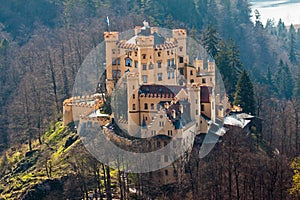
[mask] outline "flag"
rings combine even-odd
[[[108,26],[110,26],[110,22],[108,17],[107,15],[106,22]]]

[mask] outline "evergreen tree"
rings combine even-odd
[[[242,69],[242,64],[239,57],[239,52],[237,48],[234,44],[233,40],[230,40],[229,44],[227,44],[223,41],[222,40],[219,44],[219,51],[215,58],[216,62],[216,66],[217,66],[222,76],[223,81],[230,101],[233,101],[235,91],[235,87],[237,83],[238,78],[238,74],[241,73]]]
[[[203,40],[202,38],[203,44],[204,46],[207,51],[211,56],[215,57],[218,52],[218,48],[217,46],[220,40],[220,39],[215,28],[210,24],[206,29],[203,34]]]
[[[291,25],[289,31],[289,58],[292,64],[296,63],[296,40],[295,36],[296,32],[294,27],[295,26]]]
[[[287,31],[284,23],[280,18],[279,21],[277,25],[277,36],[283,38],[287,37],[286,36]]]
[[[284,64],[282,60],[280,60],[279,64],[273,78],[273,82],[276,90],[276,93],[280,99],[281,98],[289,99],[292,97],[293,91],[293,81],[289,68],[287,64]]]
[[[298,72],[298,74],[295,80],[295,85],[293,93],[294,98],[300,103],[300,72]]]
[[[246,113],[250,113],[255,114],[255,107],[254,92],[252,83],[245,69],[243,71],[239,77],[236,87],[236,92],[234,97],[234,101],[233,103],[234,105],[238,105],[242,107],[244,112]]]
[[[254,12],[255,14],[255,27],[258,28],[263,28],[263,25],[261,21],[259,20],[261,20],[261,16],[258,10],[256,8]]]

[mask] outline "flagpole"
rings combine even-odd
[[[107,27],[107,31],[110,32],[110,23],[108,15],[106,19]]]

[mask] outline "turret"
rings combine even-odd
[[[113,74],[112,69],[112,61],[118,57],[119,57],[117,50],[117,43],[119,40],[119,33],[117,32],[105,32],[104,35],[104,39],[106,46],[106,77],[107,75],[106,84],[106,88],[109,94],[112,93],[114,86]]]

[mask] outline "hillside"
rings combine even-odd
[[[0,191],[2,199],[32,199],[33,195],[39,199],[84,198],[94,193],[107,197],[126,198],[145,198],[143,192],[172,199],[204,196],[203,199],[272,199],[291,199],[300,197],[300,182],[296,172],[293,180],[293,168],[299,168],[300,145],[299,135],[300,93],[300,30],[292,26],[287,27],[281,20],[277,25],[271,19],[264,27],[261,22],[259,13],[254,14],[256,19],[254,23],[250,20],[250,7],[247,0],[135,0],[128,1],[118,0],[49,0],[20,2],[16,0],[6,1],[0,0],[0,180]],[[206,159],[193,158],[187,171],[191,177],[190,182],[183,186],[180,182],[173,188],[154,188],[150,185],[143,185],[141,180],[144,175],[125,175],[98,162],[86,152],[73,127],[64,127],[61,122],[63,101],[72,96],[73,85],[77,73],[89,52],[103,40],[103,32],[107,30],[105,19],[109,16],[111,30],[121,32],[142,24],[144,18],[153,26],[169,28],[185,28],[189,35],[201,43],[214,58],[223,78],[229,98],[233,103],[236,95],[238,79],[242,73],[247,72],[251,79],[243,88],[251,84],[251,112],[263,121],[261,131],[253,127],[250,134],[235,130],[226,135],[222,141]],[[132,181],[131,187],[128,180]]]
[[[89,193],[100,188],[100,195],[105,185],[105,170],[102,170],[101,165],[86,151],[77,134],[74,128],[68,127],[64,127],[61,121],[49,126],[49,130],[42,135],[41,140],[32,140],[32,150],[28,150],[28,144],[19,145],[6,151],[1,160],[0,167],[1,177],[0,185],[1,199],[60,199],[64,198],[75,199],[82,199],[85,191]],[[112,169],[111,173],[111,185],[113,189],[113,193],[117,193],[115,187],[117,183],[117,171]],[[99,180],[99,186],[94,179]]]

